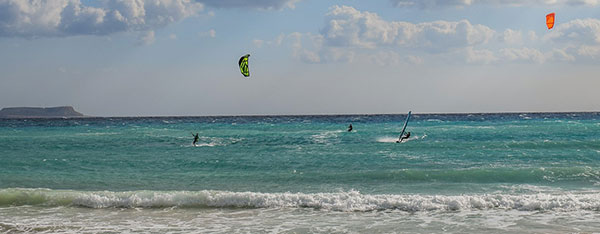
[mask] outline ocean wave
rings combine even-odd
[[[239,192],[206,190],[200,191],[130,191],[124,192],[102,191],[85,191],[11,188],[0,190],[0,206],[11,206],[35,205],[44,206],[72,206],[92,208],[162,208],[167,207],[190,208],[308,208],[341,211],[364,211],[397,210],[409,212],[434,211],[487,210],[497,209],[502,210],[537,211],[555,210],[560,211],[574,211],[583,210],[600,211],[600,191],[593,191],[573,193],[569,192],[548,194],[543,193],[519,195],[503,194],[457,195],[378,195],[362,194],[358,191],[331,193],[273,193]]]

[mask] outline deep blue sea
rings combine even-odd
[[[0,232],[119,232],[300,233],[386,233],[543,232],[600,232],[600,113],[417,114],[413,114],[407,129],[412,135],[406,142],[395,143],[407,115],[244,116],[222,117],[152,117],[40,119],[0,119]],[[194,146],[192,142],[194,133],[199,133],[199,142]],[[351,133],[346,130],[350,123],[355,128]]]

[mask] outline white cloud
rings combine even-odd
[[[149,45],[155,42],[155,32],[151,30],[141,33],[138,39],[138,44],[141,45]]]
[[[502,41],[508,44],[521,44],[523,41],[522,37],[522,33],[523,32],[510,29],[506,29],[503,33],[501,40]]]
[[[279,46],[283,40],[291,47],[293,58],[309,63],[351,62],[361,58],[379,65],[404,64],[420,64],[426,61],[460,62],[478,64],[503,63],[522,63],[571,62],[580,59],[600,59],[600,20],[594,19],[575,20],[560,24],[542,38],[533,31],[522,31],[506,28],[501,34],[484,25],[473,25],[468,20],[452,21],[439,21],[415,23],[396,21],[386,21],[374,13],[360,11],[350,6],[333,6],[326,15],[326,25],[317,34],[296,32],[286,36],[282,34],[272,40],[254,40],[256,47],[269,46]]]
[[[598,56],[600,56],[600,45],[598,46],[593,46],[581,45],[577,51],[578,56],[579,55],[586,56],[588,57],[595,58]]]
[[[558,61],[575,61],[575,57],[572,55],[568,54],[565,50],[558,49],[554,49],[549,53],[552,59]]]
[[[529,31],[528,34],[528,39],[531,41],[537,41],[539,37],[537,35],[535,32],[536,31]]]
[[[600,31],[600,20],[596,19],[577,19],[559,25],[550,33],[544,37],[544,41],[551,43],[556,47],[560,47],[564,53],[570,56],[578,55],[578,56],[595,58],[600,55]]]
[[[575,61],[579,59],[593,59],[600,58],[600,20],[596,19],[577,19],[565,23],[561,23],[540,39],[534,31],[529,31],[528,36],[531,41],[530,45],[538,48],[501,48],[498,52],[502,59],[508,61],[528,61],[538,63],[543,63],[549,61]],[[513,38],[520,38],[520,32],[507,29],[504,34],[504,39],[500,40],[507,44],[503,46],[511,45],[516,43],[508,43],[519,41]]]
[[[379,51],[379,52],[372,54],[367,57],[371,62],[380,66],[387,66],[391,65],[400,64],[402,61],[402,56],[399,54],[395,52],[391,51]]]
[[[307,50],[302,48],[297,49],[299,50],[295,50],[294,55],[294,56],[298,58],[302,61],[306,63],[319,63],[321,62],[321,58],[320,57],[316,52]]]
[[[81,35],[106,35],[118,32],[135,31],[144,32],[156,29],[191,16],[203,10],[202,4],[188,0],[105,0],[99,2],[99,7],[86,6],[79,0],[53,0],[49,1],[29,0],[0,0],[0,36],[9,37],[25,37],[30,38]]]
[[[343,62],[352,62],[356,54],[354,51],[343,48],[339,48],[324,46],[323,35],[316,35],[309,33],[302,33],[297,32],[289,34],[286,38],[290,39],[293,57],[307,63],[320,63]],[[281,34],[278,38],[281,38]]]
[[[273,41],[271,43],[277,46],[281,45],[285,37],[285,34],[281,33],[283,34],[281,34]]]
[[[473,48],[474,47],[466,47],[465,50],[466,62],[469,63],[473,63],[488,64],[497,61],[498,59],[494,54],[492,51],[485,49],[478,50]]]
[[[295,4],[301,0],[260,0],[256,1],[244,0],[197,0],[197,1],[205,4],[208,6],[220,8],[245,8],[268,9],[274,9],[291,8],[291,9],[295,8]]]
[[[545,37],[546,40],[550,40],[554,42],[566,43],[575,44],[600,44],[600,19],[594,19],[590,18],[588,19],[578,19],[563,23],[559,25]]]
[[[406,57],[406,61],[407,61],[412,64],[422,64],[424,63],[424,59],[422,57],[410,55]]]
[[[383,46],[422,48],[437,52],[459,47],[471,46],[488,42],[493,36],[495,32],[487,26],[479,25],[473,25],[467,20],[463,20],[454,22],[444,21],[439,21],[427,22],[415,24],[407,22],[394,21],[390,22],[381,19],[377,14],[368,12],[361,12],[352,7],[346,6],[333,6],[327,16],[327,23],[325,27],[321,32],[327,45],[332,46],[364,48],[369,48],[371,49]]]
[[[600,0],[564,0],[560,2],[565,2],[566,4],[573,5],[578,5],[591,6],[595,6],[600,5]]]
[[[354,51],[343,48],[327,47],[320,51],[320,57],[324,59],[324,61],[341,62],[348,63],[353,61],[356,55]]]
[[[212,29],[209,30],[204,32],[201,32],[197,34],[201,37],[206,37],[215,38],[216,36],[216,30]]]
[[[264,44],[264,40],[256,39],[254,41],[253,39],[253,44],[258,48],[262,48],[263,44]]]
[[[280,46],[283,42],[286,36],[285,34],[281,33],[281,34],[277,36],[274,40],[269,40],[267,41],[259,39],[255,39],[253,40],[253,44],[258,48],[260,48],[264,46]]]
[[[500,53],[503,57],[509,61],[529,61],[541,64],[545,62],[547,56],[543,54],[543,53],[536,49],[528,48],[524,47],[519,49],[515,48],[508,48],[502,49],[501,48]]]
[[[294,32],[296,33],[292,33],[287,37],[291,38],[292,42],[292,56],[304,62],[309,63],[317,63],[321,62],[320,56],[315,52],[310,50],[305,49],[303,46],[303,38],[306,37],[310,37],[311,35],[310,33],[306,34],[298,33],[300,32]],[[318,43],[315,50],[320,49],[321,45],[319,44]]]
[[[544,5],[548,6],[567,5],[576,6],[580,5],[585,6],[596,6],[600,5],[600,0],[526,0],[528,1],[520,0],[390,0],[395,7],[407,7],[430,8],[453,7],[466,7],[474,5],[486,5],[509,6],[513,7],[522,6],[535,6]]]

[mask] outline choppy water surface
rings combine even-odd
[[[463,232],[467,231],[558,232],[599,231],[600,208],[600,113],[512,113],[502,114],[414,114],[408,128],[412,136],[407,142],[395,143],[406,115],[289,116],[117,118],[45,119],[0,119],[0,231],[71,232],[88,231],[231,232],[362,232],[369,230],[384,232]],[[196,146],[191,145],[192,133],[199,133],[200,141]],[[354,128],[353,133],[345,130],[350,122]]]

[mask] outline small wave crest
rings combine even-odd
[[[199,207],[222,208],[226,207],[235,208],[309,208],[342,211],[359,211],[398,210],[410,212],[431,211],[456,211],[477,209],[481,210],[502,209],[507,210],[540,211],[551,210],[570,211],[585,210],[600,211],[600,193],[596,191],[583,193],[544,194],[512,195],[505,194],[459,195],[452,196],[442,195],[369,195],[354,191],[334,193],[272,193],[238,192],[205,190],[201,191],[135,191],[123,192],[101,191],[84,191],[12,188],[0,190],[0,205],[5,206],[37,205],[46,206],[75,206],[91,208],[128,208]]]
[[[314,142],[320,144],[329,144],[333,143],[330,141],[333,139],[339,138],[338,137],[339,134],[345,132],[342,130],[335,130],[333,131],[326,131],[315,134],[311,136]]]
[[[377,142],[384,143],[396,143],[396,142],[398,139],[398,137],[392,137],[386,136],[388,137],[380,137],[376,139]],[[407,139],[403,139],[402,143],[410,141],[415,140],[423,139],[427,137],[427,135],[422,135],[424,136],[413,136]]]
[[[195,144],[195,145],[191,143],[182,145],[184,147],[208,147],[221,146],[225,146],[238,143],[239,142],[243,140],[244,139],[238,138],[229,138],[209,137],[204,136],[200,137],[199,142]]]
[[[396,137],[379,137],[381,138],[377,138],[377,142],[386,143],[394,143],[399,139]]]

